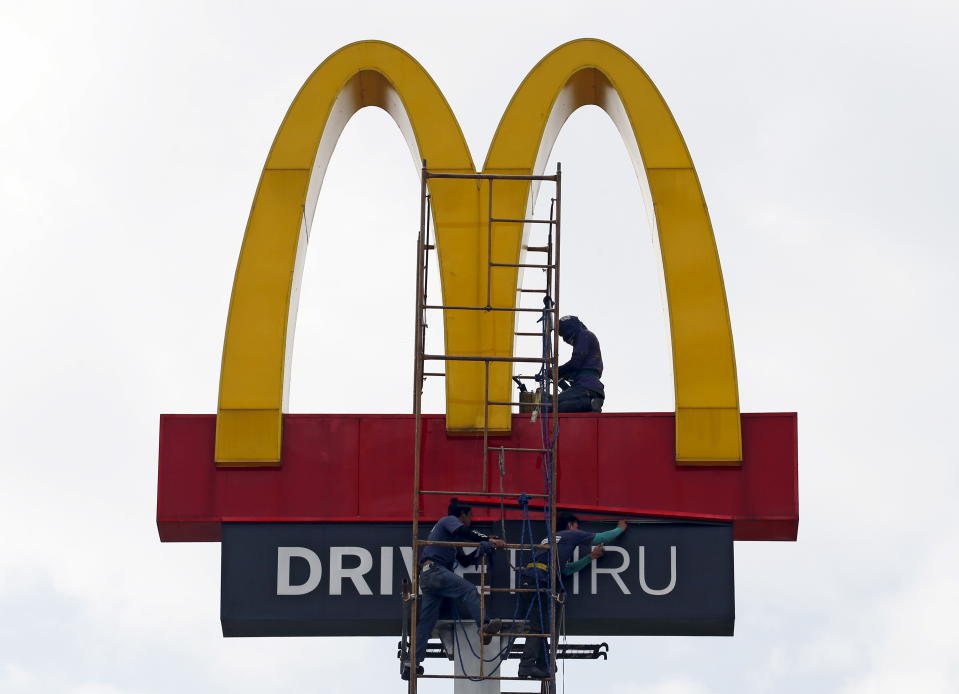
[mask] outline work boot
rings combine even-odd
[[[547,671],[534,662],[521,661],[519,665],[518,676],[525,679],[544,679],[550,677]]]
[[[488,645],[491,643],[493,635],[497,634],[501,630],[502,624],[502,619],[493,619],[485,624],[482,630],[482,641],[483,645]]]
[[[410,677],[410,667],[408,663],[404,663],[403,667],[401,671],[401,679],[405,681],[409,681]],[[425,671],[423,666],[417,666],[416,671],[416,675],[423,675]]]

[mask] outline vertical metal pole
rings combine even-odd
[[[550,222],[548,226],[548,234],[546,246],[547,250],[547,266],[551,266],[553,259],[554,218],[555,212],[555,197],[551,200],[550,211]],[[553,301],[552,291],[553,283],[553,271],[548,269],[546,275],[546,295]]]
[[[547,249],[546,294],[553,306],[557,305],[553,296],[554,277],[553,262],[555,205],[556,201],[555,196],[550,203],[550,222],[548,226]],[[547,352],[548,341],[552,339],[552,331],[557,330],[555,316],[545,312],[552,308],[544,303],[543,330],[543,342],[541,349]],[[551,375],[551,390],[549,394],[551,402],[554,407],[553,398],[558,386],[556,382],[552,382],[552,373]],[[544,376],[542,383],[544,390],[547,382]],[[548,364],[544,366],[544,370],[549,368]]]
[[[417,257],[416,298],[414,347],[414,397],[413,401],[414,423],[414,461],[412,515],[412,588],[409,666],[410,664],[409,694],[416,694],[417,688],[416,663],[416,634],[418,619],[419,572],[418,567],[418,520],[420,513],[421,424],[423,356],[424,351],[423,316],[424,299],[423,294],[426,214],[427,184],[427,174],[426,163],[424,159],[421,177],[421,202],[420,225],[417,242]]]
[[[482,492],[489,492],[488,475],[488,457],[489,448],[488,444],[489,434],[489,403],[490,397],[489,392],[490,370],[490,361],[484,361],[484,412],[483,435],[483,455],[482,478]]]
[[[487,234],[487,269],[486,304],[487,308],[491,307],[491,286],[492,262],[492,250],[493,246],[492,242],[493,228],[493,224],[492,220],[493,214],[493,179],[491,177],[488,181],[488,211]]]
[[[483,677],[485,673],[484,671],[485,657],[485,647],[483,635],[483,629],[485,622],[486,566],[486,557],[481,557],[480,578],[480,618],[477,626],[480,645],[480,653],[479,676]]]
[[[483,492],[489,492],[488,477],[488,457],[489,450],[488,446],[489,430],[489,405],[490,395],[489,391],[490,369],[490,361],[485,361],[484,366],[484,414],[483,437],[483,449],[482,488]],[[493,212],[493,181],[491,177],[488,181],[487,230],[487,266],[486,289],[486,307],[491,308],[492,250],[493,246],[492,242],[493,226],[492,220]],[[492,314],[488,312],[482,319],[493,321]]]
[[[552,602],[550,631],[551,635],[550,664],[550,673],[553,678],[553,688],[555,692],[555,681],[557,648],[556,591],[558,560],[555,543],[557,528],[556,497],[558,464],[557,466],[558,451],[555,445],[555,433],[558,429],[558,387],[554,392],[552,415],[552,425],[551,437],[552,459],[551,464],[552,470],[549,497],[551,513],[551,538],[553,545],[551,556],[551,598]],[[561,166],[557,162],[556,179],[556,222],[555,229],[556,235],[554,268],[555,274],[555,294],[553,307],[554,329],[553,339],[554,343],[552,371],[554,384],[558,384],[558,346],[559,336],[558,329],[560,285],[561,219]]]
[[[431,198],[427,190],[425,194],[425,238],[422,259],[423,270],[422,295],[423,305],[428,305],[429,269],[429,257],[431,214]],[[425,353],[425,344],[428,321],[426,320],[425,311],[422,312],[423,317],[421,329],[422,337],[421,351]],[[420,386],[421,390],[425,385],[425,376],[421,376]]]

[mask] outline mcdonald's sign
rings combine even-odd
[[[293,415],[285,413],[299,281],[309,235],[325,231],[309,227],[335,143],[349,119],[362,107],[377,106],[391,114],[418,164],[425,159],[433,172],[477,173],[460,126],[440,90],[420,64],[400,48],[382,41],[361,41],[334,52],[309,76],[284,117],[262,171],[241,247],[227,320],[216,415],[162,415],[157,525],[164,540],[219,540],[221,524],[232,520],[401,522],[409,516],[412,417],[399,415]],[[583,105],[599,105],[616,124],[640,178],[648,181],[649,207],[654,213],[666,287],[675,385],[676,413],[565,415],[559,451],[559,503],[568,507],[733,523],[735,539],[795,539],[798,525],[796,413],[741,414],[733,342],[721,267],[703,192],[684,140],[661,94],[641,67],[623,51],[601,40],[585,39],[564,44],[548,54],[526,76],[508,104],[491,143],[482,173],[540,174],[560,130],[571,113]],[[537,191],[525,180],[497,189],[494,211],[488,208],[487,187],[436,177],[429,180],[444,305],[474,305],[489,292],[496,306],[514,306],[518,277],[515,269],[495,274],[487,287],[484,250],[488,217],[525,219]],[[447,363],[446,416],[425,417],[424,451],[448,464],[436,467],[434,489],[468,489],[474,472],[456,462],[481,458],[473,432],[482,427],[484,392],[482,364],[455,361]],[[508,312],[450,311],[444,317],[446,354],[513,355],[513,318]],[[490,414],[490,431],[521,446],[536,436],[526,421],[500,408]],[[497,230],[495,254],[521,263],[523,224]],[[495,363],[490,366],[490,399],[510,400],[510,364]],[[438,515],[441,501],[430,500],[423,513]]]

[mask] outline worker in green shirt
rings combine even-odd
[[[625,520],[619,520],[616,528],[600,533],[579,530],[579,519],[571,514],[560,514],[557,519],[558,530],[556,539],[557,565],[565,576],[572,575],[603,555],[603,545],[617,538],[626,530],[627,524]],[[530,636],[526,640],[517,675],[522,678],[541,679],[549,676],[549,662],[545,638]],[[522,594],[521,614],[528,614],[529,632],[534,633],[549,633],[549,622],[544,616],[547,599],[551,599],[548,592],[544,593],[529,592]],[[533,552],[532,561],[520,571],[522,588],[549,588],[549,549],[540,549]],[[577,546],[588,544],[595,545],[589,554],[575,561],[571,560]],[[540,544],[548,544],[548,538],[544,538]]]

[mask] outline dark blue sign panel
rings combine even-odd
[[[402,616],[401,586],[411,571],[410,524],[278,523],[224,523],[222,536],[221,619],[224,636],[399,636]],[[566,628],[569,635],[732,635],[734,622],[733,546],[731,526],[670,522],[631,523],[628,530],[606,549],[606,555],[572,577],[564,577],[566,593]],[[522,551],[498,551],[492,560],[490,585],[500,588],[516,586],[516,577],[510,566],[524,560]],[[514,617],[516,596],[498,592],[486,601],[491,616]],[[507,538],[518,543],[520,523],[507,523]],[[612,525],[583,523],[582,530],[607,531]],[[465,569],[467,579],[478,583],[478,568]],[[584,557],[589,546],[577,550]]]

